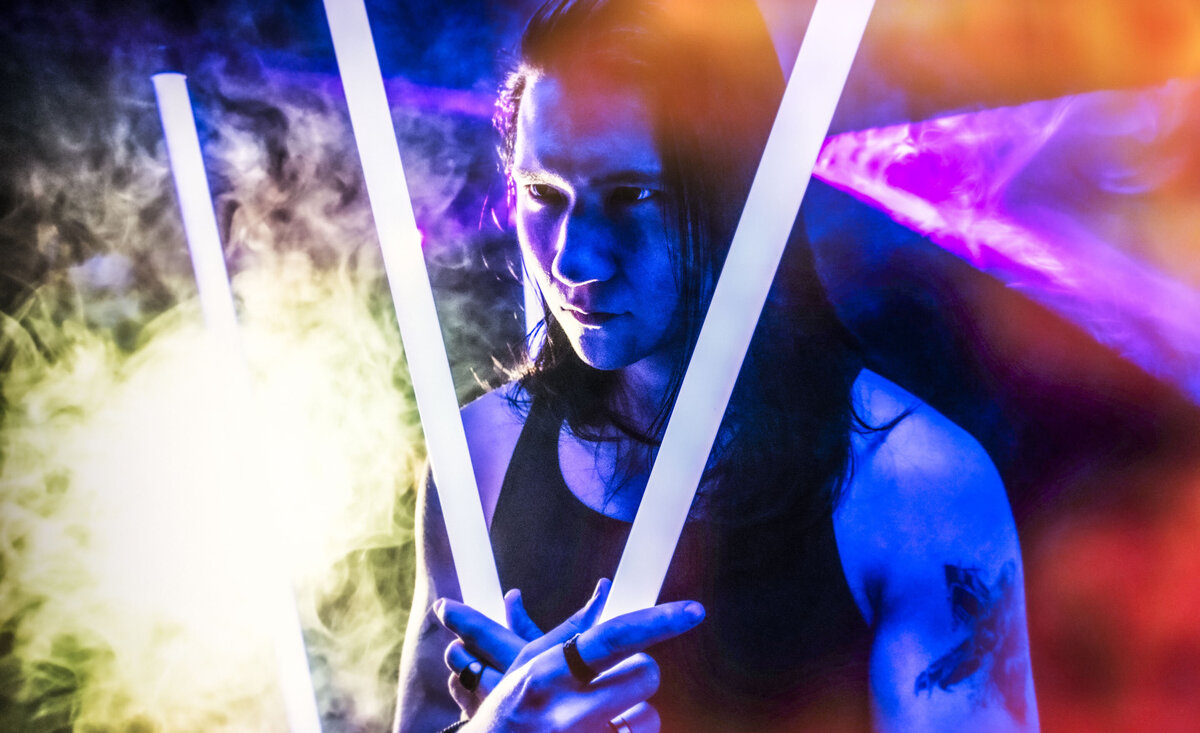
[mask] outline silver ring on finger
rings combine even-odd
[[[591,683],[599,673],[583,660],[577,648],[577,642],[580,635],[576,634],[563,644],[563,652],[569,671],[576,680],[585,685]]]
[[[632,733],[632,729],[628,722],[623,717],[619,716],[613,720],[609,721],[608,725],[614,733]]]
[[[469,692],[475,692],[480,684],[484,669],[484,665],[478,661],[473,661],[457,674],[459,683]]]

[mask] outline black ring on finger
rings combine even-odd
[[[586,663],[582,658],[577,648],[578,633],[563,643],[563,653],[569,670],[574,678],[584,685],[588,684],[598,676],[599,672]]]
[[[457,675],[459,683],[469,692],[475,692],[480,683],[484,669],[484,665],[478,661],[474,661],[469,664],[461,671]]]
[[[632,733],[632,729],[628,722],[621,715],[607,724],[614,733]]]

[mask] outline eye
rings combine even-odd
[[[546,184],[534,183],[534,184],[525,184],[524,189],[529,198],[534,201],[543,204],[555,204],[563,202],[565,198],[562,192],[552,186]]]
[[[621,186],[614,189],[610,195],[610,201],[615,204],[632,204],[653,199],[659,195],[659,191],[654,189],[632,186]]]

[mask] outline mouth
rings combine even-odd
[[[568,307],[563,310],[567,315],[580,324],[586,327],[596,328],[606,324],[618,316],[620,314],[600,311],[585,311],[570,307]]]

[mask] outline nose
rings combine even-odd
[[[552,264],[552,274],[559,281],[570,287],[576,287],[596,282],[602,282],[612,278],[617,269],[614,254],[617,233],[611,223],[601,214],[583,209],[570,212],[560,228],[555,254]]]

